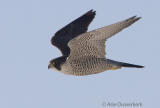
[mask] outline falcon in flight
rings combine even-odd
[[[61,52],[62,56],[59,57],[54,59],[49,62],[48,69],[51,68],[66,74],[74,75],[79,76],[94,74],[95,74],[106,71],[107,70],[112,70],[119,69],[122,67],[143,68],[144,66],[120,62],[108,59],[106,59],[105,54],[106,56],[105,47],[105,41],[117,33],[131,25],[140,19],[142,17],[138,17],[134,16],[125,20],[121,21],[117,23],[106,26],[89,32],[87,32],[88,28],[89,25],[94,18],[96,13],[95,11],[91,10],[78,18],[61,29],[55,33],[51,40],[52,45],[56,46]]]

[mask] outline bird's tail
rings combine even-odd
[[[132,64],[120,62],[108,59],[107,58],[107,62],[108,62],[115,65],[122,67],[126,67],[137,68],[143,68],[144,66]]]

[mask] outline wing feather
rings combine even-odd
[[[141,18],[139,17],[134,16],[132,17],[127,19],[123,21],[113,24],[94,30],[93,31],[82,34],[75,38],[71,40],[68,44],[71,50],[70,56],[68,56],[72,58],[77,57],[88,56],[92,56],[100,58],[105,58],[106,53],[105,52],[105,41],[109,38],[115,34],[119,32],[125,28],[129,26]]]
[[[75,37],[81,34],[86,32],[88,29],[88,27],[92,20],[94,19],[95,15],[95,11],[91,10],[89,11],[83,15],[67,25],[55,33],[56,34],[52,37],[51,41],[52,45],[56,46],[62,53],[63,55],[67,55],[68,56],[70,52],[70,50],[67,44],[68,44],[69,41]]]

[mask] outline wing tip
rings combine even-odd
[[[89,15],[94,15],[95,16],[96,15],[96,11],[93,9],[92,9],[87,12],[85,13]]]
[[[142,18],[143,17],[137,17],[136,15],[134,16],[133,16],[127,19],[126,21],[130,21],[135,22]]]

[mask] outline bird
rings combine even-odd
[[[53,59],[49,61],[48,69],[51,69],[50,68],[68,75],[80,76],[96,74],[109,70],[114,70],[119,69],[123,67],[136,68],[143,68],[144,66],[127,63],[116,61],[106,58],[105,44],[108,39],[117,33],[121,31],[134,23],[140,19],[142,18],[140,17],[134,16],[119,22],[100,28],[87,32],[89,24],[91,23],[94,18],[97,12],[92,9],[87,12],[61,29],[56,32],[52,37],[51,40],[51,44],[56,47],[61,51],[62,55],[62,56]]]

